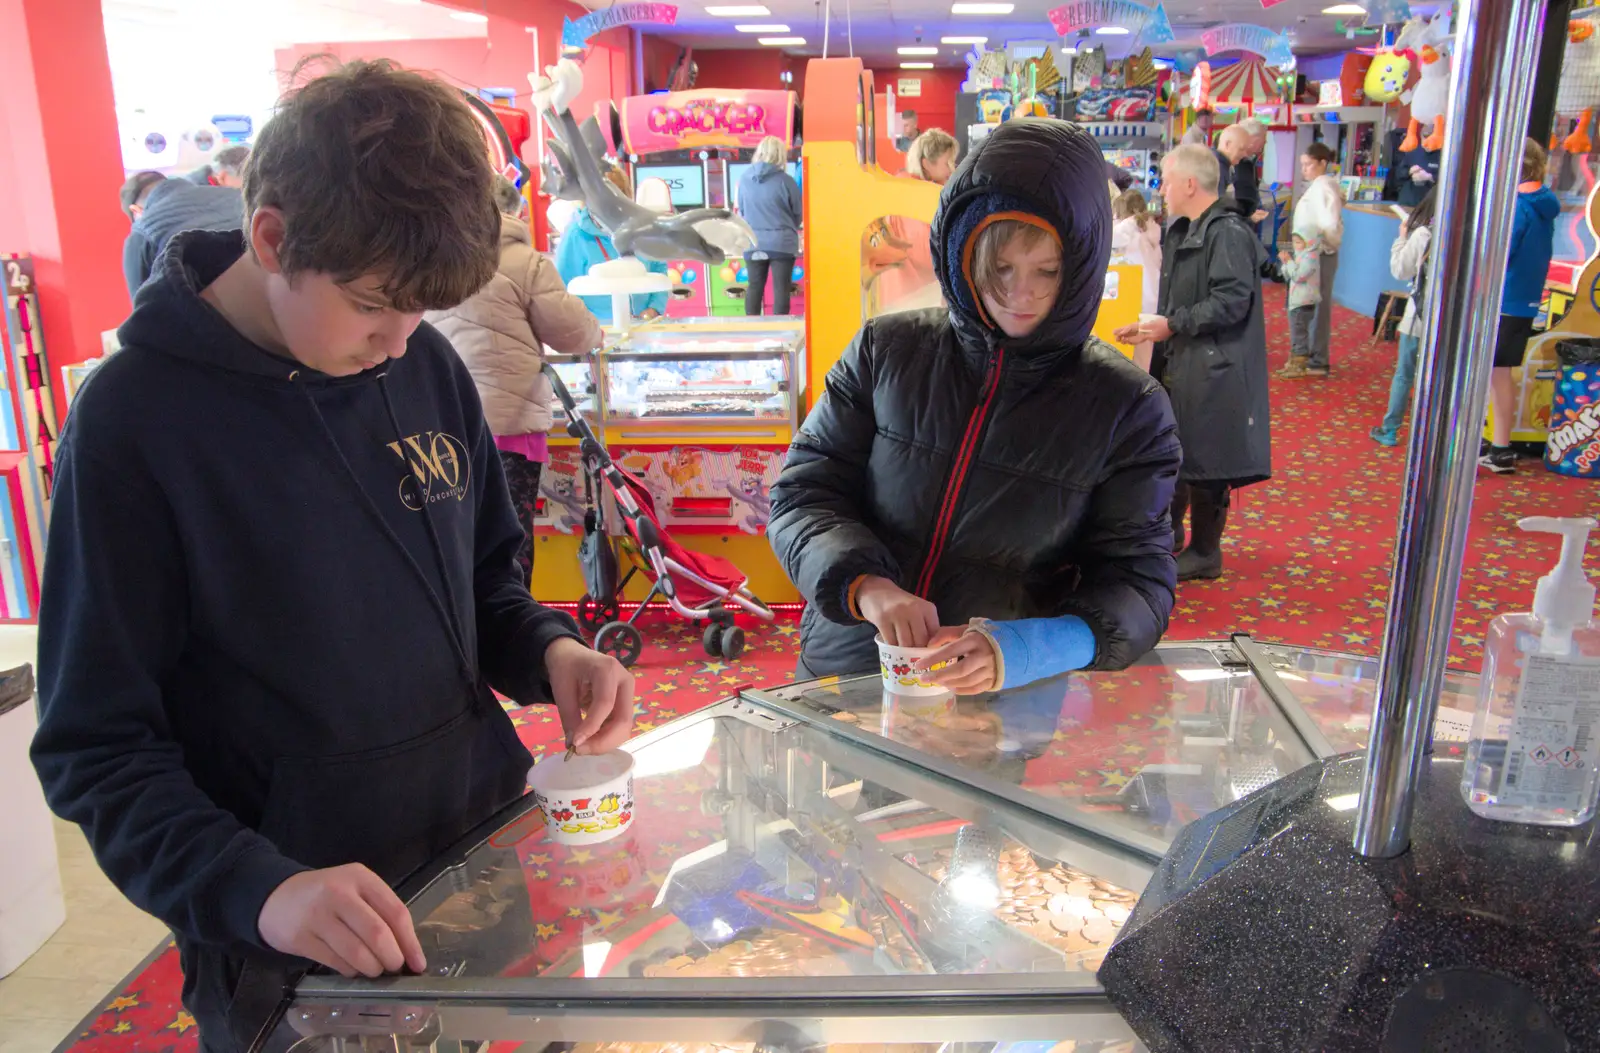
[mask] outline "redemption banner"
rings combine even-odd
[[[640,155],[705,147],[752,148],[770,134],[792,145],[794,132],[794,93],[782,90],[748,89],[699,89],[693,91],[628,97],[621,101],[621,114],[625,146],[630,153]]]
[[[675,5],[660,3],[619,3],[584,16],[577,20],[564,19],[562,38],[563,47],[581,49],[587,45],[588,39],[606,30],[623,25],[639,23],[669,25],[675,24],[678,9]]]
[[[1163,5],[1159,0],[1153,7],[1130,0],[1073,0],[1048,12],[1048,18],[1059,36],[1069,37],[1084,29],[1107,27],[1120,27],[1126,29],[1145,44],[1168,44],[1176,39]]]
[[[1208,55],[1214,57],[1225,52],[1242,51],[1257,55],[1270,65],[1286,71],[1294,68],[1296,61],[1287,37],[1256,25],[1236,23],[1207,29],[1201,35],[1202,43]]]

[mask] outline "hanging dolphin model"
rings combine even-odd
[[[545,144],[551,159],[542,166],[545,193],[562,199],[583,201],[599,226],[610,235],[619,254],[664,262],[689,258],[707,264],[720,264],[730,255],[738,256],[755,246],[754,233],[745,221],[725,208],[701,208],[665,217],[627,198],[602,176],[605,145],[596,121],[591,116],[580,129],[568,106],[582,88],[582,71],[573,61],[565,59],[546,69],[544,75],[529,73],[535,109],[544,116],[557,138]]]

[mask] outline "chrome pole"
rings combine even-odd
[[[1408,467],[1409,486],[1402,507],[1369,746],[1354,839],[1355,850],[1366,857],[1394,857],[1408,848],[1416,785],[1441,689],[1467,536],[1513,209],[1537,51],[1543,28],[1545,0],[1464,0],[1458,7],[1451,97],[1426,297],[1428,302]]]

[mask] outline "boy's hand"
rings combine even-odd
[[[930,602],[905,591],[888,579],[876,576],[870,576],[860,584],[856,594],[856,606],[864,620],[875,626],[885,642],[892,646],[923,647],[938,629],[939,621],[936,607]]]
[[[373,978],[407,969],[420,974],[427,964],[405,903],[372,871],[359,863],[341,866],[304,872],[287,879],[269,895],[258,917],[258,930],[263,940],[276,951],[313,960],[351,978],[360,975]]]
[[[959,695],[977,694],[1000,690],[995,677],[998,669],[994,647],[989,638],[979,632],[969,632],[963,627],[945,627],[936,632],[929,645],[939,649],[933,654],[913,664],[913,671],[927,674],[927,679]],[[949,662],[943,669],[927,672],[931,667]]]
[[[599,754],[617,748],[630,737],[633,720],[634,679],[631,673],[612,657],[594,651],[570,637],[563,637],[550,644],[544,655],[546,670],[567,743],[580,754]]]

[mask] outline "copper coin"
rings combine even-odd
[[[1083,936],[1097,945],[1107,944],[1116,936],[1116,927],[1109,921],[1103,918],[1097,918],[1086,923],[1083,928]]]

